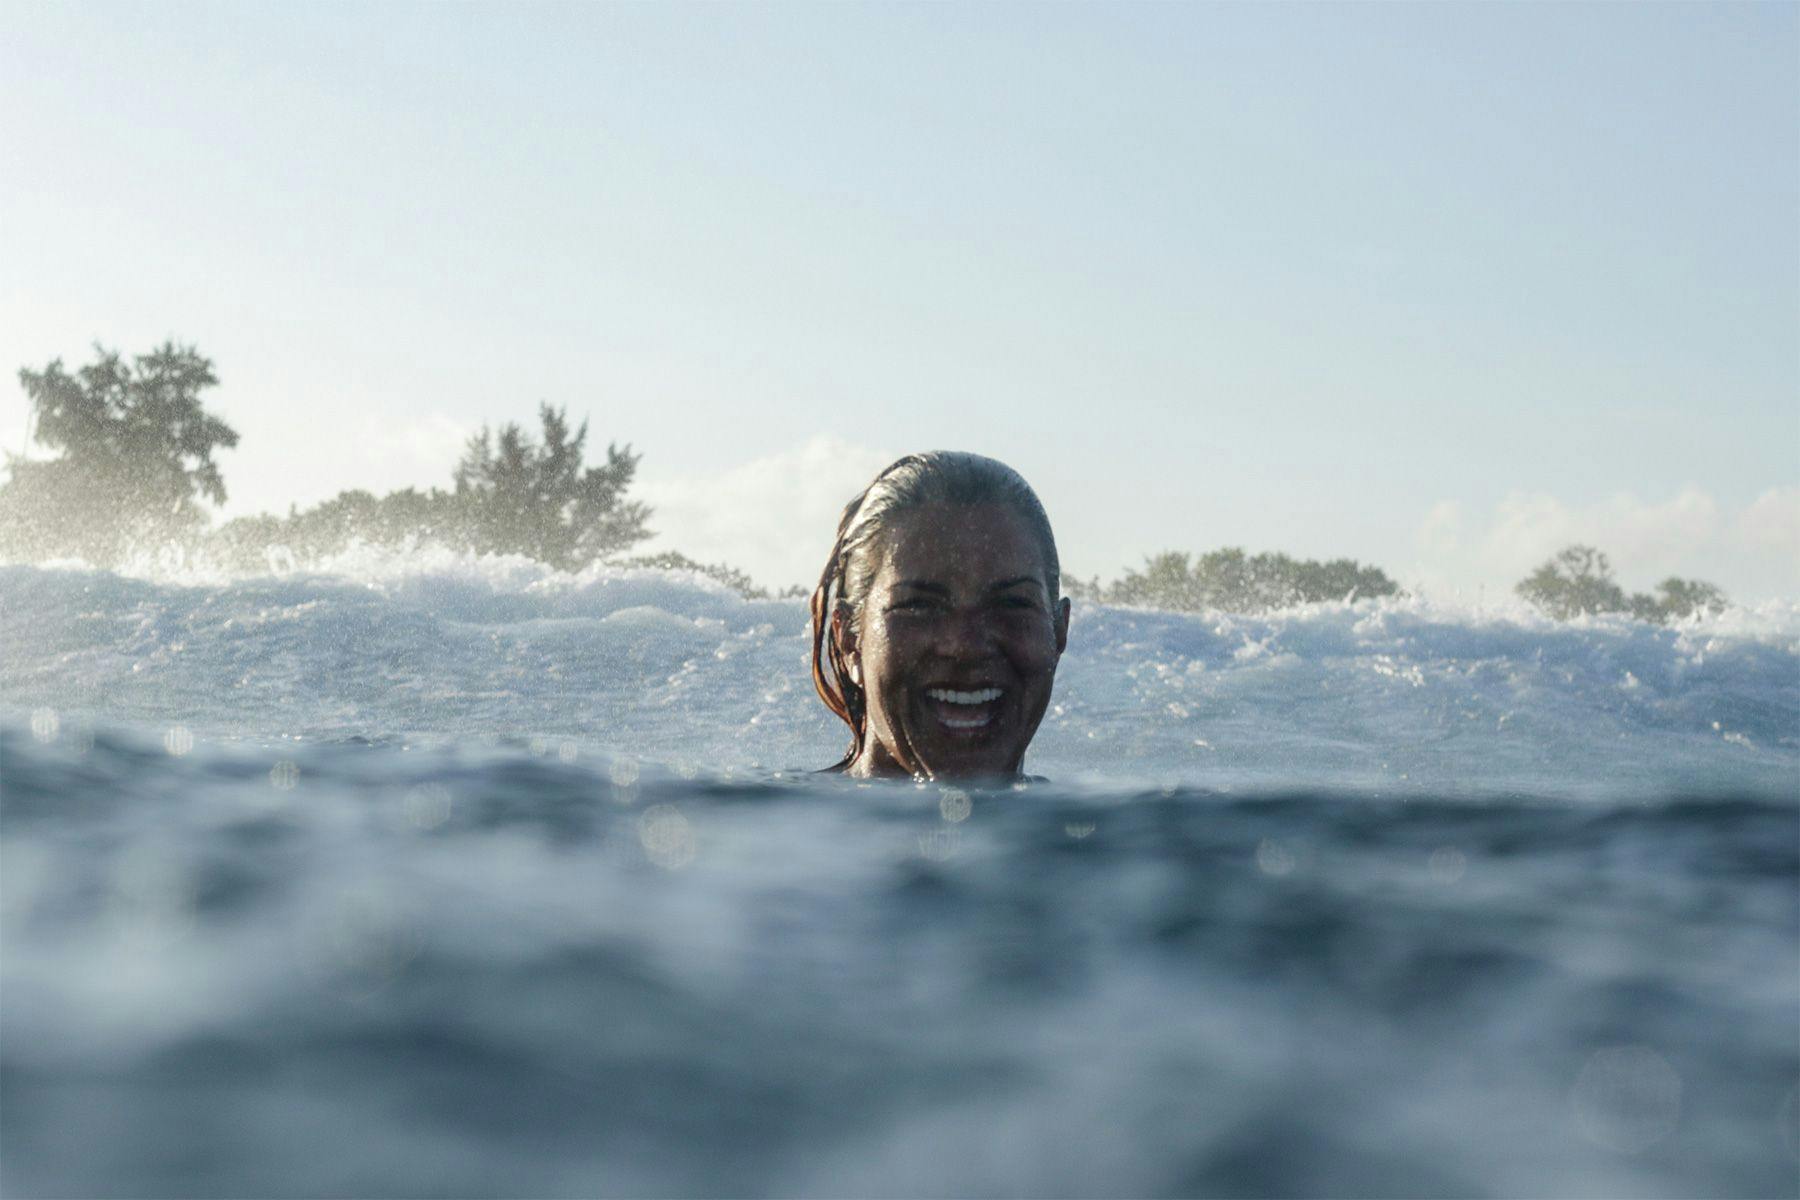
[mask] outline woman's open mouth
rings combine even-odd
[[[1003,688],[985,687],[967,690],[937,687],[925,688],[927,705],[942,728],[953,736],[976,736],[991,725],[999,715],[1001,702],[1005,694]]]

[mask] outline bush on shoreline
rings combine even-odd
[[[1298,560],[1281,553],[1249,555],[1233,546],[1194,557],[1182,552],[1164,552],[1148,558],[1142,571],[1127,570],[1122,578],[1102,586],[1097,579],[1086,582],[1071,579],[1066,589],[1072,597],[1092,602],[1144,606],[1184,612],[1212,610],[1257,613],[1318,601],[1367,599],[1398,594],[1401,589],[1381,569],[1346,559],[1328,561]]]

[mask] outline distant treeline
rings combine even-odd
[[[1240,548],[1225,548],[1193,558],[1186,553],[1164,552],[1148,559],[1142,572],[1128,569],[1121,579],[1102,585],[1097,578],[1089,581],[1071,580],[1065,586],[1071,596],[1093,602],[1136,605],[1178,611],[1221,610],[1239,612],[1260,612],[1320,601],[1344,601],[1396,595],[1401,589],[1381,569],[1346,559],[1323,562],[1294,559],[1283,553],[1248,555]]]
[[[1659,623],[1688,618],[1698,613],[1719,613],[1730,605],[1724,591],[1705,581],[1670,576],[1657,585],[1657,594],[1627,593],[1613,580],[1609,558],[1596,547],[1571,544],[1515,586],[1516,593],[1547,614],[1559,619],[1598,614],[1626,614],[1644,620]]]
[[[238,433],[203,407],[199,394],[218,383],[211,363],[193,348],[167,343],[127,365],[119,354],[96,346],[96,361],[69,374],[58,360],[18,375],[31,403],[31,438],[59,455],[43,460],[7,454],[8,480],[0,486],[0,556],[30,560],[76,557],[105,568],[118,565],[138,547],[174,545],[229,568],[250,571],[315,563],[357,544],[392,546],[431,543],[479,554],[517,554],[569,571],[596,563],[694,570],[753,599],[770,594],[733,566],[697,563],[676,551],[633,557],[628,551],[650,537],[650,507],[626,497],[641,456],[609,443],[603,465],[585,465],[587,422],[571,429],[564,409],[540,404],[537,437],[511,422],[471,437],[446,489],[405,489],[381,495],[353,489],[305,510],[234,519],[214,529],[202,502],[224,503],[227,493],[214,453],[237,445]],[[1322,562],[1226,547],[1200,556],[1165,551],[1111,583],[1069,579],[1065,589],[1080,600],[1192,611],[1262,612],[1308,602],[1361,600],[1397,595],[1401,589],[1381,569],[1345,559]],[[1728,603],[1719,588],[1699,580],[1666,579],[1655,595],[1627,594],[1613,581],[1607,556],[1588,546],[1570,546],[1517,585],[1517,593],[1554,618],[1611,612],[1659,622],[1722,609]]]
[[[1069,580],[1064,587],[1071,596],[1091,602],[1134,605],[1174,611],[1264,612],[1317,601],[1353,601],[1401,594],[1398,585],[1378,568],[1343,559],[1326,562],[1293,559],[1283,553],[1248,556],[1241,548],[1227,548],[1192,558],[1189,554],[1166,552],[1148,558],[1143,572],[1129,570],[1116,582]],[[1705,581],[1670,577],[1658,585],[1656,594],[1626,593],[1613,579],[1607,555],[1590,546],[1572,544],[1516,585],[1515,592],[1547,615],[1564,620],[1585,615],[1624,614],[1657,624],[1722,611],[1730,604],[1723,590]]]
[[[311,560],[338,553],[355,541],[386,547],[425,540],[472,553],[519,554],[564,570],[575,570],[619,554],[652,535],[645,525],[651,509],[625,497],[640,458],[627,447],[608,446],[604,465],[589,467],[583,462],[587,425],[571,430],[563,410],[540,406],[541,439],[534,439],[514,422],[501,426],[497,434],[485,428],[471,440],[453,471],[451,490],[409,488],[378,496],[363,490],[349,490],[311,508],[290,510],[288,517],[257,516],[229,520],[213,534],[210,545],[231,566],[246,570],[265,565],[268,547],[282,547],[299,559]]]
[[[405,489],[378,496],[360,488],[286,515],[237,518],[214,528],[201,502],[223,503],[228,493],[214,453],[237,445],[238,434],[201,404],[201,393],[218,383],[211,363],[193,348],[167,343],[127,364],[118,353],[96,347],[96,361],[70,374],[57,359],[41,370],[18,372],[31,404],[32,440],[60,454],[46,460],[7,455],[8,480],[0,487],[0,555],[32,561],[75,556],[98,566],[117,566],[137,548],[173,546],[227,568],[250,571],[315,563],[357,544],[384,546],[431,543],[474,553],[519,554],[567,571],[595,563],[694,570],[754,599],[769,594],[735,567],[697,562],[675,551],[635,557],[627,552],[649,537],[650,507],[626,498],[640,459],[629,447],[608,446],[603,465],[585,465],[587,424],[571,429],[564,410],[540,405],[537,437],[511,422],[471,438],[445,489]]]

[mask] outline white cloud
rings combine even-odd
[[[1745,599],[1800,595],[1800,487],[1777,486],[1737,513],[1727,513],[1711,493],[1690,484],[1663,500],[1645,500],[1627,491],[1588,505],[1572,505],[1551,494],[1515,492],[1504,497],[1487,521],[1467,522],[1455,502],[1439,501],[1422,520],[1415,538],[1420,557],[1413,576],[1434,586],[1448,581],[1507,588],[1563,547],[1573,543],[1593,544],[1608,554],[1622,586],[1645,591],[1669,574],[1704,578]]]
[[[230,500],[221,513],[226,518],[260,512],[285,513],[291,504],[306,508],[348,489],[362,489],[378,495],[411,486],[449,488],[455,466],[473,429],[437,411],[403,421],[384,411],[365,411],[345,420],[326,412],[303,419],[288,411],[277,420],[245,426],[243,448],[226,459],[223,466],[230,486]],[[319,453],[321,444],[329,445],[329,453]]]
[[[411,485],[449,487],[452,472],[474,430],[444,414],[435,412],[399,425],[367,413],[359,419],[353,440],[355,455],[364,465],[358,467],[358,478],[372,480],[361,485],[379,493]]]
[[[1792,561],[1800,557],[1800,486],[1792,485],[1767,489],[1733,521],[1731,536],[1745,552],[1770,554]]]
[[[1427,514],[1418,532],[1418,541],[1422,552],[1432,557],[1451,556],[1460,550],[1463,533],[1463,516],[1461,506],[1454,501],[1445,500],[1435,503]]]
[[[743,569],[760,582],[773,587],[813,583],[823,566],[844,505],[897,455],[817,434],[796,448],[748,462],[719,474],[640,478],[632,493],[656,510],[650,524],[660,535],[645,550],[672,549],[704,562],[723,562]]]

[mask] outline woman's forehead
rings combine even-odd
[[[979,582],[1028,576],[1044,581],[1047,568],[1042,548],[1029,522],[1011,506],[989,503],[973,505],[937,503],[912,508],[894,516],[883,540],[877,583],[887,587],[906,581]]]

